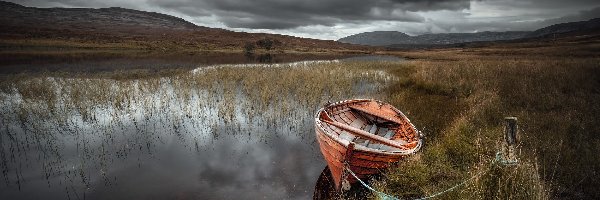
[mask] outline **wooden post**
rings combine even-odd
[[[515,117],[505,117],[505,137],[506,141],[509,146],[512,146],[517,143],[517,135],[518,131],[517,118]]]
[[[510,161],[516,161],[516,158],[514,154],[514,147],[517,142],[518,137],[517,133],[518,133],[517,117],[505,117],[505,138],[507,145],[508,154],[507,155],[507,159]]]

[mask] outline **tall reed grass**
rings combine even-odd
[[[28,166],[41,163],[43,173],[48,180],[58,176],[68,187],[66,193],[70,195],[82,192],[93,182],[98,171],[107,171],[117,159],[126,159],[130,154],[152,156],[158,146],[174,136],[185,147],[197,151],[225,134],[242,139],[246,137],[261,138],[280,137],[266,134],[272,129],[302,138],[313,133],[304,125],[312,123],[314,111],[325,102],[357,96],[371,97],[383,95],[378,93],[394,78],[358,64],[345,64],[333,62],[299,63],[267,65],[224,65],[200,67],[194,70],[184,69],[174,69],[155,72],[139,70],[92,73],[68,73],[24,74],[1,78],[0,83],[0,167],[7,187],[20,187],[29,180],[20,174]],[[115,181],[103,172],[102,177],[107,185]],[[372,90],[357,90],[367,84]]]

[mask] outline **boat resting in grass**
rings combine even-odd
[[[332,175],[336,190],[340,191],[342,187],[358,181],[347,174],[347,167],[361,179],[371,175],[377,174],[403,158],[419,150],[423,142],[420,133],[403,113],[391,105],[380,101],[367,99],[356,99],[327,104],[316,113],[315,124],[316,137],[319,143],[321,152],[325,159]]]

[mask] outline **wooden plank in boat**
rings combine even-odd
[[[365,123],[360,120],[356,120],[354,121],[349,125],[351,126],[358,129],[362,128],[364,124]],[[354,141],[355,143],[360,144],[365,142],[366,140],[362,138],[358,137],[356,137]]]
[[[329,125],[325,127],[328,128],[325,130],[329,130],[327,131],[337,134],[335,135],[339,135],[340,134],[342,130],[337,127]]]
[[[374,149],[380,149],[382,146],[382,144],[377,142],[371,141],[366,147]]]
[[[332,110],[334,112],[330,112],[334,115],[335,115],[345,112],[352,110],[348,107],[338,107],[340,106],[336,107]]]
[[[374,140],[381,143],[399,148],[405,148],[403,145],[406,143],[398,143],[403,141],[393,141],[371,133],[369,133],[363,130],[357,129],[346,124],[340,123],[341,122],[329,121],[322,121],[324,122],[331,125],[335,126],[339,128],[353,133],[360,137],[368,138],[370,140]]]
[[[376,134],[378,127],[374,124],[373,124],[368,132],[370,132],[372,134]]]
[[[358,137],[356,137],[354,141],[356,144],[361,144],[365,142],[366,140],[362,138]]]
[[[365,123],[360,120],[355,120],[349,125],[355,128],[361,128],[364,124]]]
[[[364,130],[370,133],[371,130],[374,125],[373,125],[370,124],[366,126],[363,130]],[[369,145],[370,141],[370,140],[365,139],[365,141],[361,143],[358,144],[366,147]]]
[[[353,121],[347,118],[345,114],[343,114],[343,113],[339,115],[342,120],[341,122],[345,123],[346,124],[351,124]]]
[[[345,112],[344,114],[350,121],[354,121],[358,118],[352,113],[354,112]]]
[[[367,104],[363,104],[351,105],[350,108],[366,113],[370,115],[376,116],[384,119],[390,121],[397,123],[401,125],[404,125],[405,123],[402,119],[398,117],[398,113],[395,113],[392,109],[386,108],[384,109],[380,108],[378,104],[374,102],[371,102]]]
[[[339,122],[343,122],[340,115],[333,115],[334,120]]]
[[[395,133],[396,132],[392,130],[388,130],[387,128],[382,128],[381,131],[378,132],[380,136],[385,137],[383,138],[391,139],[392,137]],[[386,151],[396,151],[400,149],[395,148],[388,148],[389,146],[381,144],[380,144],[377,146],[370,147],[373,148],[378,149]]]
[[[374,148],[375,150],[379,145],[380,147],[380,143],[375,142],[370,140],[367,140],[363,146],[370,148]],[[378,129],[378,127],[375,124],[367,126],[366,131],[372,134],[377,135],[376,133]]]
[[[385,127],[381,127],[378,129],[376,134],[380,136],[385,137],[389,129]]]
[[[349,142],[354,140],[356,137],[355,135],[350,133],[346,131],[342,131],[339,136],[342,139],[349,141]]]
[[[395,151],[399,151],[402,150],[394,147],[393,147],[385,145],[382,145],[379,149],[383,151],[391,152]]]
[[[395,135],[395,131],[393,130],[388,130],[387,132],[386,130],[386,134],[382,137],[390,139]]]

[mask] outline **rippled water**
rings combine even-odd
[[[378,97],[377,91],[394,78],[381,71],[371,70],[349,71],[337,61],[320,61],[269,65],[215,65],[196,69],[167,77],[130,79],[55,76],[35,77],[14,81],[1,89],[0,162],[1,166],[0,199],[310,199],[318,176],[326,165],[320,154],[315,140],[312,115],[316,109],[326,101],[355,97]],[[328,80],[322,80],[330,75],[337,75]]]

